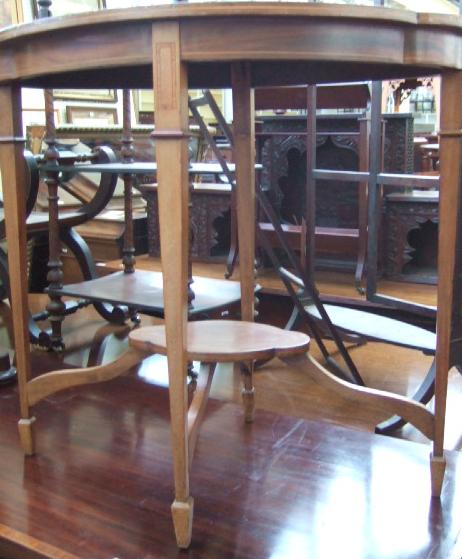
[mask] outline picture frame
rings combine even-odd
[[[88,126],[93,127],[101,127],[118,125],[118,116],[117,109],[113,108],[85,106],[66,106],[66,120],[68,124],[84,127]]]
[[[133,90],[133,103],[136,121],[139,124],[152,124],[154,121],[154,94],[152,89],[139,89],[137,90]],[[222,89],[213,89],[210,90],[220,110],[224,113],[224,94]],[[209,123],[215,120],[213,113],[207,106],[201,113],[206,123]],[[202,90],[189,90],[189,94],[192,99],[202,96]]]
[[[132,96],[135,119],[137,124],[149,124],[153,123],[154,119],[154,100],[153,91],[149,89],[144,90],[136,89],[132,91]]]
[[[74,100],[106,103],[111,102],[117,102],[117,89],[104,89],[90,90],[84,89],[80,90],[70,89],[55,89],[53,92],[53,98],[61,100]]]

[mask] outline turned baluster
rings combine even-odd
[[[52,15],[51,10],[52,1],[50,0],[38,0],[37,5],[38,3],[38,11],[37,15],[39,19],[42,18],[50,17]]]
[[[59,295],[55,295],[56,290],[61,289],[63,284],[63,276],[61,256],[61,247],[58,222],[59,214],[58,204],[59,200],[58,190],[59,180],[59,172],[54,170],[47,170],[45,180],[48,190],[49,220],[49,256],[47,277],[49,293],[49,301],[46,308],[48,312],[51,325],[50,344],[51,348],[62,351],[63,345],[61,327],[65,312],[65,305]],[[59,152],[56,146],[56,135],[54,118],[53,95],[53,90],[45,90],[46,136],[45,140],[47,147],[44,157],[48,167],[58,167]]]
[[[123,250],[123,264],[125,273],[133,273],[135,269],[135,256],[133,224],[133,206],[132,193],[134,178],[133,174],[128,173],[123,175],[124,187],[124,214],[125,226]],[[134,142],[131,129],[131,117],[130,94],[130,90],[123,90],[123,133],[121,153],[122,161],[128,164],[133,163],[134,159]]]
[[[47,276],[49,295],[49,301],[46,308],[48,312],[51,325],[51,333],[49,337],[49,346],[56,350],[62,350],[64,347],[61,328],[65,313],[65,305],[59,295],[53,293],[62,288],[63,278],[61,255],[61,246],[59,234],[59,225],[58,221],[59,213],[58,205],[59,199],[58,193],[59,177],[59,171],[47,170],[45,180],[48,190],[49,220],[49,249],[48,272]],[[46,136],[45,141],[47,149],[44,155],[46,164],[54,167],[58,166],[59,153],[56,146],[56,133],[54,115],[53,90],[48,89],[44,91],[46,124]],[[52,0],[38,0],[38,18],[51,17]]]

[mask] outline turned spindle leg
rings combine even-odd
[[[135,256],[133,222],[133,205],[132,194],[134,178],[133,174],[128,173],[123,175],[124,187],[124,217],[125,227],[123,243],[123,264],[125,273],[133,273],[135,269]],[[123,133],[121,153],[122,161],[128,164],[133,163],[134,159],[134,142],[131,129],[131,117],[130,90],[123,90]]]
[[[253,385],[253,380],[254,362],[252,362],[241,366],[241,372],[243,383],[242,393],[242,398],[244,410],[244,414],[245,422],[249,423],[253,422],[254,418],[254,406],[255,408],[254,399],[255,389]]]
[[[65,305],[60,295],[56,295],[55,291],[61,289],[63,284],[63,276],[61,256],[61,247],[58,218],[59,214],[58,201],[59,203],[58,187],[59,183],[57,171],[47,171],[45,179],[48,189],[49,219],[49,256],[47,277],[49,293],[49,301],[47,305],[51,327],[51,333],[49,337],[49,344],[50,348],[61,352],[64,348],[62,337],[62,324],[65,314]],[[56,144],[56,138],[53,107],[53,90],[45,90],[46,136],[45,141],[48,147],[45,153],[46,163],[50,166],[58,166],[59,153]]]

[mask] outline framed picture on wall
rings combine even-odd
[[[88,90],[84,89],[80,90],[70,89],[53,89],[53,95],[55,99],[68,100],[74,100],[98,102],[117,102],[117,90],[113,89],[106,89]]]
[[[111,108],[80,106],[66,106],[66,119],[69,124],[85,127],[87,126],[92,127],[100,127],[118,125],[118,117],[116,108]]]

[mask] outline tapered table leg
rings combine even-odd
[[[442,77],[440,151],[440,190],[439,213],[441,217],[439,224],[438,267],[437,349],[436,354],[435,405],[435,429],[433,451],[431,458],[432,480],[432,494],[436,496],[440,495],[444,476],[445,465],[444,454],[444,434],[448,377],[449,368],[454,364],[453,357],[457,352],[462,334],[462,328],[460,323],[461,301],[461,292],[460,275],[462,271],[462,226],[460,218],[462,207],[461,194],[462,166],[462,107],[460,101],[460,93],[462,86],[462,71],[444,73]]]
[[[186,327],[187,322],[188,300],[187,296],[188,262],[187,258],[189,229],[188,204],[188,122],[187,67],[180,59],[180,41],[179,24],[175,22],[153,24],[153,67],[155,110],[155,133],[156,147],[161,249],[170,398],[170,407],[175,488],[175,499],[172,505],[172,511],[178,547],[186,547],[190,544],[193,509],[193,501],[189,494],[189,482],[187,424],[188,403],[187,390]]]
[[[254,95],[251,85],[250,65],[246,63],[234,63],[232,67],[234,155],[236,167],[236,192],[238,231],[239,258],[241,285],[241,315],[243,320],[253,321],[255,305],[254,297],[255,273],[255,146],[254,123]]]
[[[11,87],[0,87],[0,165],[3,189],[3,197],[8,248],[8,260],[15,347],[19,389],[21,418],[19,422],[19,428],[22,446],[26,454],[34,454],[33,424],[35,419],[30,415],[27,393],[27,383],[30,376],[30,365],[28,319],[29,314],[28,305],[25,207],[26,200],[24,187],[25,181],[24,140],[22,136],[21,107],[21,93],[19,88]]]

